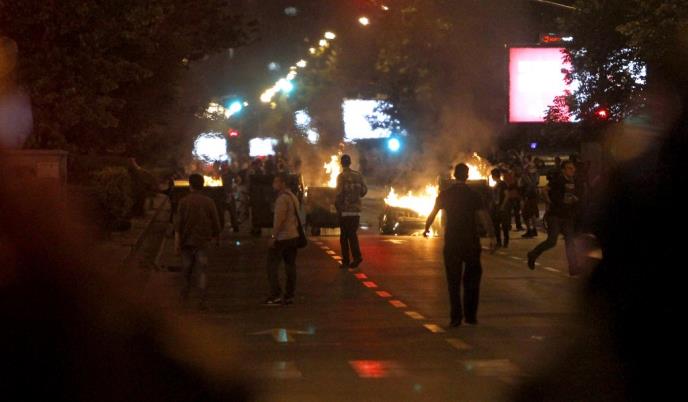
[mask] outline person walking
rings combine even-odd
[[[467,186],[466,182],[468,178],[469,168],[464,164],[458,164],[455,169],[454,175],[457,183],[441,192],[437,198],[433,210],[427,219],[425,227],[424,236],[428,237],[430,228],[440,210],[444,210],[447,221],[445,233],[444,258],[451,308],[450,317],[450,327],[459,327],[464,319],[467,324],[474,325],[478,322],[477,317],[482,270],[480,258],[481,248],[478,227],[479,222],[486,231],[490,239],[490,249],[494,251],[494,239],[493,225],[479,194]],[[461,299],[461,288],[463,280],[463,306]]]
[[[519,189],[519,183],[520,175],[519,177],[517,168],[512,168],[504,171],[504,181],[507,186],[507,209],[509,212],[509,226],[511,229],[511,216],[513,216],[516,226],[516,231],[522,231],[523,229],[521,218],[521,197]]]
[[[564,161],[561,165],[561,174],[553,176],[552,180],[548,184],[548,194],[549,208],[546,214],[547,230],[547,239],[537,246],[527,254],[527,264],[530,269],[534,271],[537,258],[546,251],[556,246],[559,235],[563,234],[565,238],[567,256],[569,267],[569,274],[573,276],[578,275],[578,267],[575,252],[574,238],[575,234],[575,224],[579,209],[582,191],[576,181],[576,169],[574,163],[570,161]]]
[[[351,169],[351,157],[345,153],[341,158],[341,165],[343,169],[337,178],[336,197],[335,206],[339,214],[340,234],[340,242],[342,257],[342,268],[357,268],[363,261],[357,234],[360,223],[360,216],[362,209],[361,202],[361,198],[365,196],[368,190],[362,175],[358,172]]]
[[[293,304],[296,284],[296,261],[298,250],[300,218],[299,213],[299,201],[289,188],[289,178],[286,173],[276,175],[273,181],[273,189],[278,193],[275,205],[273,224],[273,232],[268,251],[267,266],[267,274],[270,290],[270,295],[263,304],[271,306]],[[286,274],[286,284],[284,296],[280,285],[278,269],[282,260],[284,262]]]
[[[524,200],[522,212],[526,227],[526,233],[521,237],[526,238],[530,238],[537,237],[537,231],[536,224],[539,217],[538,200],[538,190],[539,174],[535,165],[532,161],[532,156],[527,159],[528,162],[525,167],[526,174],[523,175],[523,181],[522,192]]]
[[[204,178],[199,174],[193,174],[189,176],[190,193],[179,201],[177,214],[175,216],[175,248],[177,255],[181,255],[184,276],[187,281],[182,292],[182,298],[187,299],[192,286],[192,278],[195,270],[198,277],[198,286],[201,291],[201,307],[205,307],[205,302],[207,281],[205,271],[208,263],[207,248],[207,243],[214,239],[219,247],[219,236],[221,231],[217,209],[213,200],[201,193],[204,186]]]
[[[501,179],[501,169],[494,168],[491,172],[491,176],[495,183],[494,187],[491,188],[491,196],[490,215],[493,223],[496,240],[496,247],[501,247],[508,248],[510,237],[509,233],[510,229],[510,215],[508,210],[507,184]]]

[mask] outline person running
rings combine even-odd
[[[341,158],[341,165],[343,170],[337,178],[336,197],[335,206],[339,214],[340,232],[340,241],[342,257],[342,268],[357,268],[363,260],[357,235],[360,223],[360,216],[362,209],[361,202],[361,198],[365,196],[368,190],[362,175],[358,172],[351,169],[351,157],[345,153]],[[353,260],[349,259],[353,256]]]
[[[578,214],[582,190],[577,184],[575,176],[576,170],[574,163],[570,161],[564,161],[561,165],[561,174],[553,177],[552,181],[548,183],[548,193],[549,209],[546,215],[547,229],[547,239],[537,246],[527,254],[527,261],[529,269],[534,270],[537,258],[546,251],[556,246],[557,241],[560,234],[564,234],[570,275],[575,276],[578,272],[578,267],[576,259],[574,242],[576,218]]]
[[[190,193],[179,201],[177,214],[175,216],[175,250],[177,255],[181,255],[184,275],[186,282],[181,298],[186,299],[190,292],[192,284],[192,277],[195,270],[199,278],[198,285],[202,293],[201,300],[201,307],[205,307],[206,285],[206,275],[205,271],[208,263],[207,244],[213,237],[219,246],[220,226],[218,212],[214,201],[201,193],[204,186],[204,177],[199,174],[193,174],[189,176]]]
[[[491,176],[496,184],[491,190],[492,193],[490,209],[490,215],[493,223],[496,240],[496,247],[502,247],[507,248],[509,244],[510,218],[507,202],[508,202],[507,193],[507,185],[502,179],[500,169],[493,169],[491,172]]]
[[[456,327],[460,326],[464,317],[467,324],[474,325],[478,323],[477,316],[482,269],[480,259],[481,247],[478,229],[479,221],[490,237],[490,249],[494,249],[492,222],[483,204],[481,196],[466,185],[469,169],[466,164],[458,164],[455,169],[454,173],[456,184],[441,192],[437,198],[433,210],[427,219],[423,236],[428,237],[430,228],[440,209],[444,210],[447,221],[445,233],[444,258],[451,308],[450,317],[450,327]],[[463,307],[461,300],[461,287],[463,279]]]
[[[273,181],[273,188],[278,194],[275,204],[273,223],[273,233],[268,250],[267,267],[267,275],[270,288],[270,295],[263,304],[272,306],[279,305],[288,305],[293,303],[296,283],[296,262],[298,247],[300,218],[298,214],[299,209],[299,201],[289,188],[289,177],[285,172],[276,176]],[[279,281],[278,269],[281,261],[284,261],[286,274],[286,286],[284,296]]]

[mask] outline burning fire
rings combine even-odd
[[[385,199],[386,204],[392,207],[409,209],[414,211],[424,217],[426,217],[432,212],[439,190],[437,186],[427,185],[423,191],[417,193],[410,191],[405,195],[399,196],[393,188],[391,188],[390,192]]]
[[[432,185],[426,185],[424,189],[416,192],[410,191],[404,195],[398,195],[393,187],[385,199],[386,205],[393,207],[408,209],[413,211],[426,218],[431,212],[439,192],[438,186]],[[469,181],[487,180],[490,186],[494,186],[495,183],[490,176],[490,172],[491,168],[490,164],[476,153],[474,153],[469,161],[465,163],[469,166]]]
[[[214,177],[204,175],[204,186],[207,187],[221,187],[223,186],[222,179],[220,178],[212,178]],[[177,187],[188,187],[189,185],[189,181],[187,180],[174,180],[174,186]]]
[[[490,187],[494,187],[496,184],[492,178],[490,174],[491,169],[491,165],[476,153],[473,153],[471,162],[466,162],[466,164],[469,168],[469,181],[476,180],[487,180]]]
[[[329,175],[329,179],[325,186],[332,188],[336,188],[337,184],[337,178],[341,172],[341,166],[339,162],[339,155],[332,155],[330,158],[330,162],[324,164],[325,171]]]
[[[214,178],[210,176],[204,176],[204,185],[207,187],[222,187],[223,183],[221,178]]]

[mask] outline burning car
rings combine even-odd
[[[339,228],[339,219],[338,214],[335,208],[337,179],[341,172],[341,168],[338,155],[332,155],[329,162],[324,164],[324,168],[328,178],[324,185],[320,186],[308,186],[304,200],[306,215],[306,224],[310,229],[312,235],[317,236],[321,234],[321,228]]]

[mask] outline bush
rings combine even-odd
[[[126,230],[129,226],[129,218],[134,201],[133,198],[132,181],[129,173],[127,169],[122,167],[107,167],[92,174],[93,191],[95,196],[102,211],[105,225],[111,230]]]

